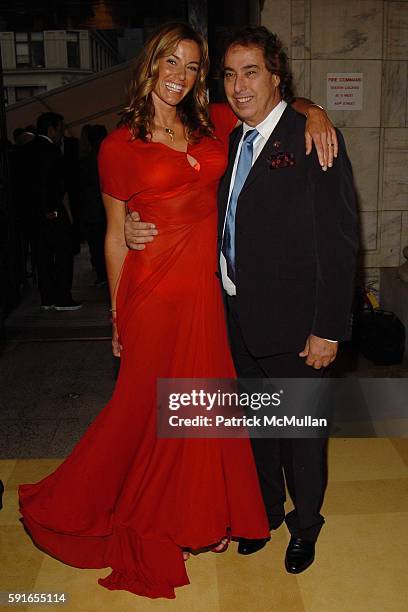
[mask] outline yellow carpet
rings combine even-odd
[[[97,585],[97,578],[108,574],[110,570],[80,570],[64,565],[35,548],[18,519],[17,498],[17,485],[22,482],[35,482],[53,470],[61,461],[56,459],[0,460],[0,476],[6,487],[0,519],[0,592],[66,592],[69,601],[63,606],[54,605],[18,606],[16,610],[57,610],[87,612],[165,611],[188,612],[406,612],[408,597],[408,439],[336,439],[330,441],[329,452],[330,479],[323,510],[326,520],[317,545],[315,563],[300,576],[286,574],[283,562],[288,536],[285,526],[273,533],[271,542],[261,551],[249,557],[238,556],[234,542],[227,553],[219,555],[209,553],[190,558],[187,566],[192,585],[178,589],[176,600],[149,600],[123,592],[111,592]]]

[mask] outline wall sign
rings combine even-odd
[[[362,110],[363,106],[363,73],[327,73],[327,110]]]

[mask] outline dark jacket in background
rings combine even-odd
[[[74,250],[77,254],[80,249],[80,178],[79,155],[79,139],[72,137],[64,137],[63,144],[63,156],[64,188],[68,195],[70,207],[73,219],[73,234]]]
[[[64,205],[65,181],[63,158],[59,147],[39,135],[33,143],[33,168],[35,173],[33,205],[36,212],[38,224],[37,234],[38,270],[38,278],[42,305],[66,305],[72,302],[71,292],[73,271],[73,240],[72,227]],[[57,211],[57,217],[48,219],[46,214]]]
[[[61,153],[58,147],[42,136],[38,136],[32,143],[30,151],[32,162],[32,187],[34,212],[39,220],[43,221],[46,214],[53,211],[57,211],[59,215],[65,217],[66,213],[63,204],[64,190],[64,176],[63,161]]]

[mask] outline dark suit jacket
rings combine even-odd
[[[32,193],[34,206],[38,220],[44,221],[46,213],[57,210],[59,214],[65,217],[66,213],[63,206],[64,186],[64,177],[61,152],[57,146],[44,138],[38,136],[30,145],[30,154],[32,162],[33,175]]]
[[[309,157],[305,155],[305,118],[288,106],[249,174],[239,197],[236,216],[236,270],[237,304],[244,340],[251,353],[257,357],[302,350],[308,335],[312,333],[320,337],[341,341],[348,336],[358,242],[356,205],[351,165],[347,155],[342,135],[338,131],[339,155],[332,168],[325,172],[321,170],[315,150]],[[242,132],[241,126],[231,134],[229,166],[219,186],[219,250],[234,160]],[[295,164],[275,167],[279,153],[292,154]]]
[[[69,194],[71,208],[75,209],[78,205],[80,180],[79,175],[79,142],[77,138],[69,137],[64,137],[64,148],[63,161],[64,173],[65,189]]]
[[[14,146],[9,155],[11,185],[12,187],[12,197],[16,218],[19,223],[23,223],[26,227],[30,227],[36,217],[35,207],[33,205],[33,187],[34,183],[37,179],[34,164],[35,158],[32,153],[33,147],[33,140],[24,144]]]

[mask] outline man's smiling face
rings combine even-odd
[[[269,72],[265,64],[263,52],[258,46],[244,46],[237,44],[228,48],[224,60],[224,87],[228,101],[236,115],[244,122],[253,127],[262,122],[270,112],[279,102],[281,98],[279,88],[279,77]]]

